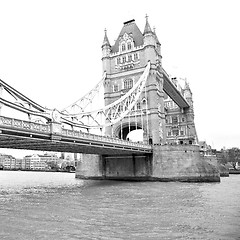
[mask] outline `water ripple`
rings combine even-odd
[[[232,176],[222,179],[221,184],[185,183],[137,182],[103,181],[84,181],[74,178],[74,174],[62,173],[7,172],[0,172],[0,239],[67,239],[118,239],[135,239],[139,240],[152,239],[224,239],[228,240],[239,239],[240,219],[239,203],[240,191],[240,176]]]

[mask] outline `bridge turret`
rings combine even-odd
[[[155,37],[156,43],[156,49],[158,56],[158,63],[161,67],[162,66],[162,62],[161,49],[161,44],[157,36],[156,31],[154,26],[153,32]]]
[[[102,57],[103,71],[106,71],[108,74],[110,71],[110,60],[111,46],[108,39],[107,35],[107,31],[105,28],[104,33],[105,31],[104,36],[104,38],[102,46]]]
[[[189,103],[190,107],[193,107],[193,103],[192,92],[190,88],[189,83],[188,84],[187,80],[185,80],[185,83],[183,91],[184,95],[184,97],[187,101]]]
[[[146,21],[144,31],[143,33],[144,37],[144,43],[147,44],[151,43],[155,45],[155,41],[154,32],[152,30],[148,21],[148,17],[146,14]]]
[[[146,21],[144,30],[143,35],[143,40],[145,48],[145,60],[148,61],[152,61],[150,62],[155,64],[161,62],[160,43],[157,38],[156,34],[152,30],[148,21],[148,17],[146,14]]]

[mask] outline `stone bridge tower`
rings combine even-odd
[[[102,57],[103,71],[106,71],[107,77],[105,81],[104,96],[105,106],[115,101],[125,94],[138,80],[142,74],[148,62],[150,61],[151,65],[150,73],[147,81],[145,90],[140,97],[140,99],[130,117],[126,117],[122,122],[106,129],[106,135],[108,135],[125,139],[129,132],[136,129],[143,129],[143,138],[145,142],[150,142],[156,144],[164,143],[166,137],[165,124],[164,103],[163,80],[161,72],[161,62],[162,58],[161,53],[161,45],[155,33],[151,28],[148,21],[148,17],[146,17],[146,21],[144,31],[143,33],[140,31],[134,20],[132,20],[125,22],[115,43],[112,47],[107,36],[106,29],[102,49]]]
[[[148,154],[138,153],[140,154],[118,155],[113,154],[101,155],[85,155],[78,166],[76,177],[91,179],[109,179],[143,181],[220,181],[219,172],[217,168],[204,160],[200,153],[196,138],[196,134],[194,122],[194,116],[192,99],[192,95],[188,85],[185,86],[182,93],[187,101],[189,106],[187,110],[174,105],[170,99],[166,98],[164,91],[170,96],[177,101],[176,98],[179,89],[168,87],[174,83],[167,78],[161,62],[161,46],[155,33],[151,29],[146,16],[146,22],[143,34],[141,33],[134,20],[125,22],[115,44],[111,46],[108,39],[106,30],[102,47],[102,59],[103,69],[107,74],[104,87],[104,97],[105,105],[112,103],[127,93],[137,81],[142,74],[149,61],[151,64],[145,90],[141,93],[139,102],[136,104],[133,114],[123,119],[122,122],[109,127],[105,131],[107,135],[125,139],[127,135],[131,130],[138,129],[144,129],[144,141],[152,143],[152,153]],[[144,117],[140,116],[143,112]]]

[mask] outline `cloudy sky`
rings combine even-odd
[[[87,92],[100,80],[102,75],[101,50],[105,27],[107,32],[110,43],[114,43],[125,21],[134,19],[142,32],[145,24],[145,15],[148,14],[151,27],[155,29],[162,46],[163,66],[168,73],[174,76],[187,78],[193,93],[195,112],[195,121],[199,138],[218,149],[224,147],[240,147],[239,106],[239,99],[240,75],[239,71],[240,41],[239,25],[240,21],[239,6],[239,0],[158,0],[138,1],[91,0],[87,1],[71,0],[0,0],[0,78],[33,100],[44,106],[51,108],[62,109],[81,97]]]

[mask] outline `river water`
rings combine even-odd
[[[0,239],[26,240],[31,239],[64,239],[68,240],[75,239],[109,239],[113,240],[128,239],[144,240],[149,239],[224,239],[228,240],[235,239],[240,239],[240,175],[232,175],[226,178],[221,178],[221,183],[139,182],[104,181],[76,180],[74,173],[27,172],[15,171],[0,171]]]

